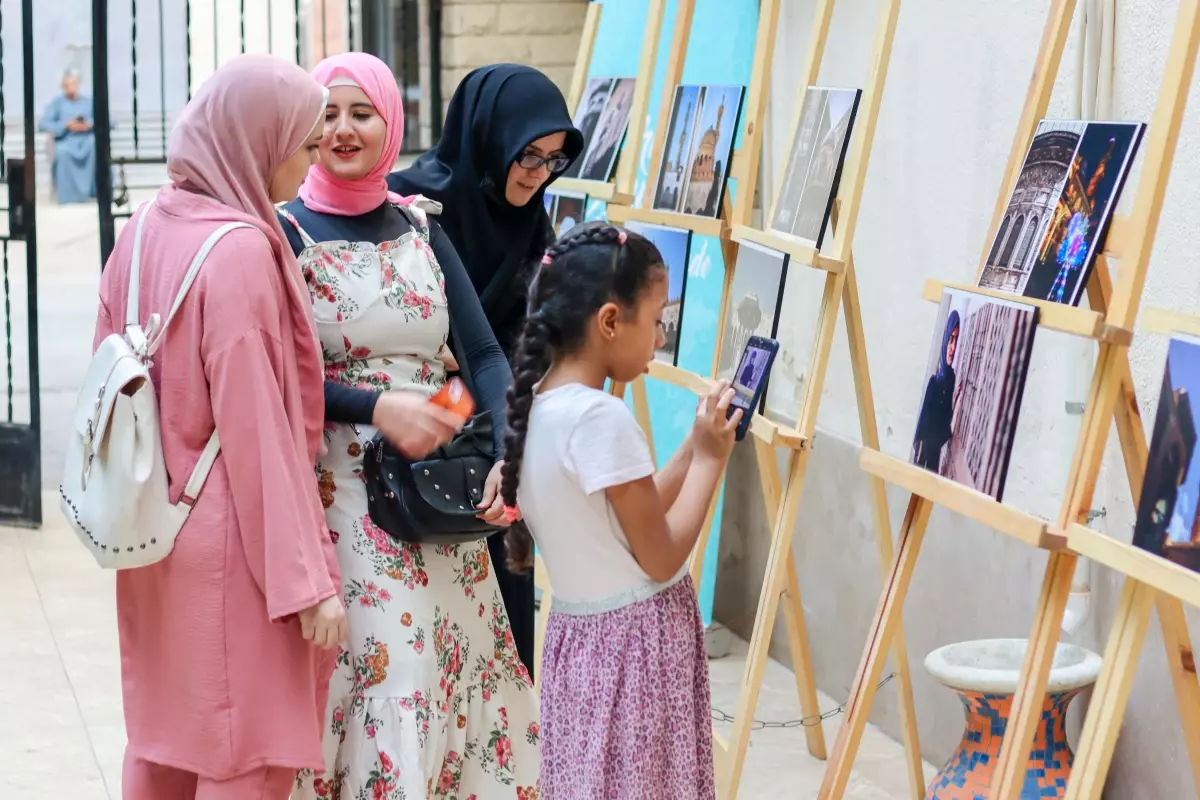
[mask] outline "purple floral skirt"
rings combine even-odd
[[[541,667],[541,787],[543,800],[711,800],[715,799],[710,690],[704,636],[696,595],[688,576],[656,594],[609,611],[588,614],[556,602],[549,617]]]

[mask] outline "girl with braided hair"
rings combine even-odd
[[[542,734],[541,773],[543,796],[552,800],[593,798],[705,800],[715,797],[707,663],[698,603],[686,566],[732,446],[740,411],[727,418],[734,390],[720,382],[700,401],[693,430],[663,470],[657,474],[643,434],[624,402],[603,390],[607,380],[629,382],[644,373],[663,339],[662,316],[667,300],[667,272],[657,248],[643,237],[603,223],[588,223],[573,228],[548,250],[531,283],[527,313],[515,356],[500,492],[510,518],[520,509],[547,567],[554,594],[541,667]],[[529,563],[529,535],[512,528],[507,533],[510,561]]]

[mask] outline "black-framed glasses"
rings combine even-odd
[[[564,171],[571,165],[571,159],[565,156],[553,156],[548,158],[531,152],[525,152],[517,160],[517,164],[524,169],[531,170],[536,170],[544,165],[548,166],[551,173],[559,173]]]

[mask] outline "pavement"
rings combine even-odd
[[[58,207],[42,202],[38,212],[39,248],[38,280],[43,448],[44,525],[38,530],[0,527],[0,684],[4,689],[0,728],[0,795],[6,800],[120,800],[120,764],[125,740],[121,703],[113,573],[99,569],[59,514],[56,489],[62,466],[67,419],[90,354],[99,277],[98,225],[95,206]],[[802,727],[769,727],[752,732],[739,797],[755,800],[815,798],[826,764],[808,755]],[[892,800],[906,797],[906,772],[902,746],[873,726],[867,726],[846,800]],[[788,668],[771,660],[767,669],[756,718],[777,723],[800,717],[794,677]],[[27,411],[28,383],[22,380],[24,310],[18,301],[26,289],[19,258],[14,257],[9,276],[14,329],[14,410],[18,419]],[[730,655],[710,662],[714,708],[733,714],[742,681],[746,645],[736,641]],[[834,715],[823,723],[827,746],[832,748],[842,716]],[[820,695],[821,710],[835,709],[840,700]],[[719,722],[716,730],[727,738],[730,725]],[[926,763],[927,781],[936,770]],[[0,372],[0,396],[6,385]]]

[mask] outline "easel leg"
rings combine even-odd
[[[787,587],[780,599],[784,613],[802,717],[809,718],[820,714],[809,639],[805,620],[798,577],[791,552],[790,539],[786,558],[787,574]],[[755,448],[767,515],[767,519],[776,519],[781,493],[780,481],[774,448],[756,438]],[[811,755],[823,761],[827,756],[824,732],[819,723],[805,726],[806,745]]]
[[[1023,787],[1030,747],[1040,715],[1072,579],[1078,556],[1072,553],[1059,551],[1050,554],[1035,616],[1035,627],[1028,644],[1028,650],[1021,672],[1021,683],[1013,700],[1012,713],[1001,748],[993,797],[997,800],[1017,800]]]
[[[1099,800],[1120,728],[1153,604],[1155,592],[1152,588],[1136,580],[1126,578],[1114,625],[1104,656],[1103,666],[1092,696],[1092,702],[1080,739],[1080,749],[1074,764],[1066,796],[1067,800]]]
[[[844,794],[878,686],[892,640],[900,625],[904,603],[932,508],[932,502],[914,494],[910,500],[900,532],[899,549],[890,569],[872,625],[872,630],[845,709],[846,715],[839,730],[818,796],[819,800],[839,800]]]
[[[1170,595],[1159,593],[1156,599],[1156,607],[1173,682],[1195,788],[1200,797],[1200,683],[1197,679],[1195,660],[1182,601]]]
[[[842,300],[863,442],[865,447],[879,449],[879,438],[863,326],[863,321],[852,255],[847,264]],[[892,659],[897,677],[903,741],[906,753],[912,800],[923,800],[926,788],[907,649],[902,623],[898,623],[891,651]],[[893,557],[893,545],[885,482],[876,476],[868,476],[869,488],[882,576],[886,582]]]

